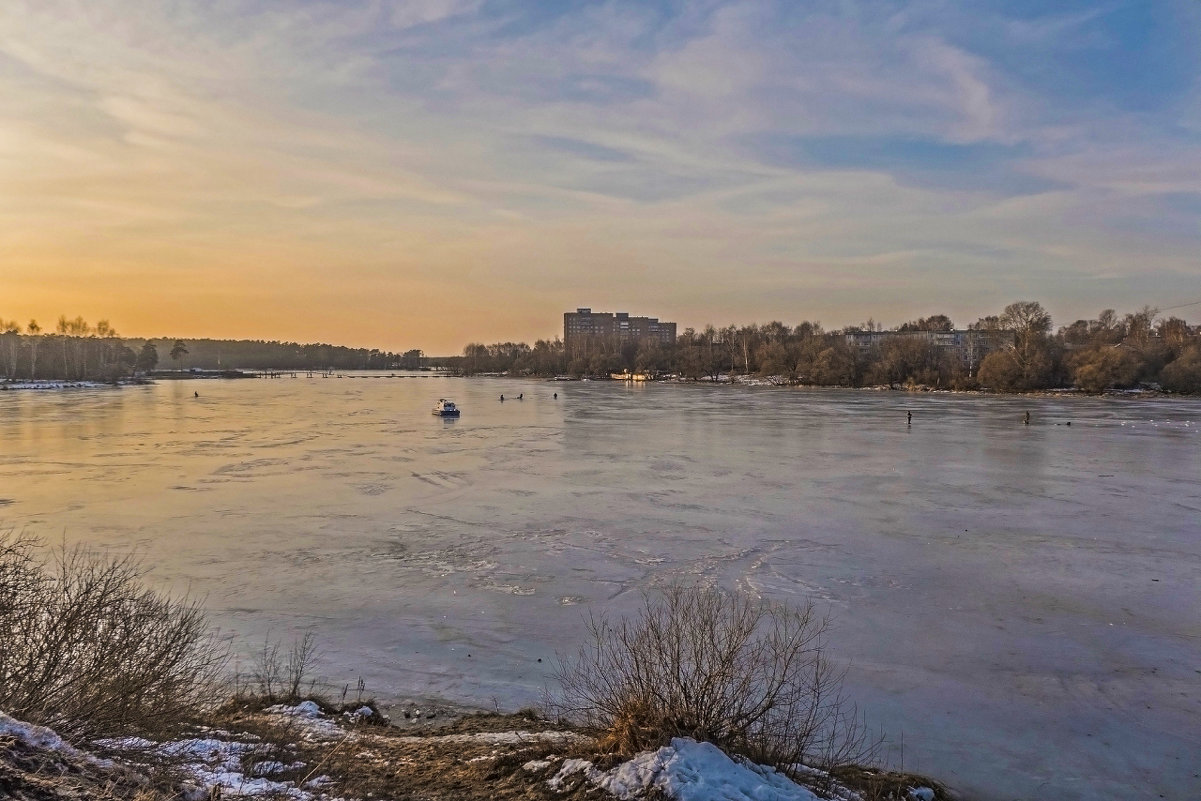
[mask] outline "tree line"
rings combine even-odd
[[[177,370],[263,369],[312,370],[341,369],[417,369],[424,366],[425,355],[417,348],[403,353],[331,345],[257,340],[171,339],[122,338],[107,319],[92,325],[82,318],[61,316],[53,330],[46,330],[34,319],[24,326],[17,321],[0,318],[0,378],[12,380],[118,381],[136,375],[150,375],[162,366]]]
[[[830,331],[809,320],[792,327],[781,322],[686,329],[673,341],[574,338],[569,349],[560,339],[466,345],[462,356],[432,360],[416,348],[402,353],[324,344],[247,340],[122,338],[106,319],[91,325],[82,318],[61,316],[53,330],[0,318],[0,376],[7,379],[116,381],[137,374],[152,374],[168,359],[173,370],[268,369],[302,370],[401,369],[442,366],[462,374],[501,373],[536,376],[606,376],[621,372],[677,376],[690,380],[715,380],[724,375],[760,376],[781,384],[858,387],[879,385],[955,389],[987,389],[1006,392],[1075,387],[1090,392],[1149,385],[1180,393],[1201,393],[1201,328],[1148,307],[1121,315],[1111,309],[1053,330],[1051,317],[1038,302],[1020,301],[960,329],[944,314],[917,319],[887,330],[875,320]]]
[[[373,370],[396,369],[418,369],[424,365],[425,356],[421,350],[414,349],[399,353],[379,349],[357,348],[319,343],[302,344],[293,342],[246,340],[192,339],[186,341],[188,350],[186,367],[208,370],[233,369],[262,370],[273,369],[307,371],[368,369]],[[171,347],[172,339],[129,340],[136,346],[146,342],[161,351]]]
[[[31,320],[22,333],[22,326],[17,321],[0,318],[0,367],[6,379],[114,380],[129,374],[137,363],[137,355],[120,336],[107,320],[101,320],[93,327],[81,317],[71,319],[61,315],[54,330],[44,330],[36,320]]]
[[[538,340],[532,347],[525,343],[468,344],[461,355],[440,363],[463,374],[500,373],[540,376],[606,376],[623,372],[676,376],[692,380],[715,380],[724,375],[761,376],[782,384],[857,387],[882,385],[966,390],[981,389],[1008,392],[1074,387],[1088,392],[1156,385],[1173,392],[1201,393],[1201,328],[1174,316],[1163,317],[1149,307],[1120,316],[1112,309],[1103,310],[1095,319],[1081,319],[1053,331],[1051,315],[1036,301],[1018,301],[959,330],[943,313],[910,321],[887,331],[875,320],[827,332],[817,321],[790,326],[780,322],[684,330],[673,343],[597,338],[575,338],[567,348],[561,340]]]

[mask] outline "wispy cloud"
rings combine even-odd
[[[941,309],[962,317],[985,313],[998,288],[1016,287],[1070,316],[1144,299],[1118,296],[1149,276],[1177,289],[1195,267],[1201,232],[1187,224],[1201,190],[1199,13],[1194,3],[1068,3],[1048,13],[1019,14],[1007,3],[899,2],[508,3],[495,0],[170,4],[147,2],[85,3],[12,2],[0,7],[0,275],[10,316],[80,311],[164,330],[359,340],[370,318],[408,302],[412,313],[380,343],[454,350],[466,338],[550,336],[562,307],[635,298],[660,315],[698,324],[720,317],[823,317],[828,324]],[[266,292],[303,309],[357,308],[359,313],[326,314],[348,329],[246,330],[254,300]],[[160,302],[173,289],[144,278],[167,273],[199,293],[215,283],[228,289],[227,317]],[[465,295],[512,299],[474,332],[446,323]],[[301,314],[288,324],[313,326],[321,316]]]

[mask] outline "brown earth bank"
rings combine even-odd
[[[0,728],[0,797],[26,801],[215,801],[219,799],[295,799],[299,801],[377,801],[503,801],[511,798],[544,801],[593,801],[619,797],[589,780],[585,770],[555,780],[570,760],[588,760],[598,771],[610,770],[623,762],[623,757],[601,752],[595,739],[584,732],[543,719],[534,713],[465,715],[431,725],[401,727],[387,724],[380,716],[332,711],[307,715],[274,706],[273,711],[226,710],[171,743],[156,743],[136,738],[103,741],[78,749],[62,743],[50,731],[13,722]],[[848,767],[810,782],[822,797],[845,801],[870,801],[956,798],[943,787],[922,777]],[[673,796],[653,785],[623,796],[648,801],[665,801]]]

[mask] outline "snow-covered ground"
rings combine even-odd
[[[199,399],[180,381],[120,392],[0,393],[0,525],[120,550],[138,547],[161,583],[205,598],[216,622],[253,653],[267,634],[286,639],[312,628],[323,653],[321,669],[338,688],[362,675],[371,693],[400,702],[432,699],[513,710],[540,700],[555,653],[576,646],[587,613],[623,614],[636,607],[641,591],[673,579],[716,584],[782,600],[812,599],[834,616],[830,655],[850,665],[848,688],[872,724],[905,741],[904,766],[945,781],[983,801],[1040,795],[1066,801],[1118,801],[1138,792],[1200,798],[1195,770],[1201,739],[1197,665],[1201,664],[1201,541],[1196,534],[1201,505],[1201,401],[1176,399],[1032,398],[793,390],[757,387],[483,380],[361,381],[301,378],[266,382],[208,382]],[[435,419],[427,411],[437,397],[452,397],[464,410],[458,422]],[[499,404],[500,392],[524,401]]]

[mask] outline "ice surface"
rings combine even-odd
[[[0,393],[0,526],[120,550],[139,548],[162,585],[202,597],[223,631],[237,634],[245,671],[265,639],[315,630],[325,676],[338,688],[362,675],[369,692],[422,705],[433,698],[512,710],[538,701],[555,653],[575,647],[588,613],[622,614],[636,607],[641,591],[677,578],[740,589],[782,600],[812,599],[833,613],[832,655],[850,665],[848,688],[874,724],[892,734],[896,764],[903,732],[905,768],[931,773],[981,801],[1025,797],[1108,801],[1131,796],[1201,797],[1196,755],[1201,752],[1201,524],[1201,401],[1176,399],[1018,398],[764,388],[520,382],[497,379],[305,378],[207,383],[199,399],[185,383],[53,393]],[[434,418],[427,409],[439,397],[452,397],[464,410],[457,422]],[[523,404],[497,403],[500,392],[526,395]]]

